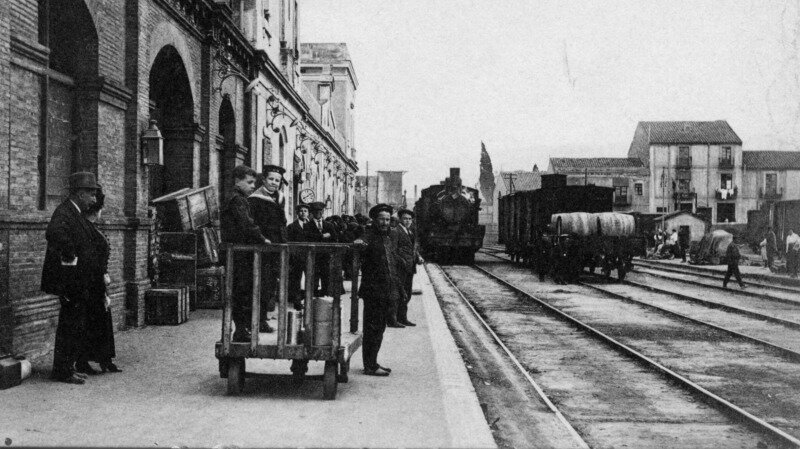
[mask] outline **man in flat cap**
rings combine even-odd
[[[396,322],[401,326],[417,326],[407,318],[408,306],[412,292],[413,277],[416,272],[416,266],[420,259],[416,246],[416,239],[412,226],[414,214],[410,209],[402,209],[398,212],[399,224],[397,227],[398,233],[398,256],[401,262],[398,264],[399,278],[401,281],[402,292],[399,296],[399,301],[396,312]]]
[[[289,299],[294,305],[295,309],[302,310],[302,292],[301,280],[302,276],[305,271],[305,258],[300,254],[291,254],[288,286],[289,290]],[[295,207],[296,216],[296,220],[291,223],[287,226],[287,240],[290,242],[307,242],[307,238],[305,228],[309,226],[309,205],[301,203]]]
[[[305,228],[307,241],[311,242],[330,243],[334,243],[338,242],[338,234],[335,226],[333,223],[323,220],[322,217],[325,206],[323,202],[313,202],[309,204],[311,216],[311,221]],[[330,260],[330,256],[326,254],[318,254],[315,263],[316,276],[315,283],[315,288],[320,288],[319,284],[321,283],[321,288],[317,293],[321,296],[330,296],[332,293],[329,288],[330,269],[329,264]]]
[[[387,310],[392,302],[397,300],[399,289],[397,274],[397,231],[390,228],[390,220],[393,210],[391,206],[379,203],[368,212],[373,221],[372,226],[367,228],[362,238],[355,241],[359,246],[362,263],[362,280],[358,293],[364,301],[363,317],[363,340],[362,355],[365,375],[388,376],[391,370],[378,364],[377,359],[387,322]]]
[[[83,384],[86,378],[84,374],[76,372],[75,365],[83,350],[86,328],[86,309],[89,298],[87,292],[93,280],[91,267],[96,265],[98,255],[94,254],[92,242],[92,226],[82,214],[97,201],[96,192],[99,187],[94,173],[88,172],[78,172],[68,176],[69,196],[54,211],[46,231],[47,246],[41,280],[41,290],[59,297],[60,305],[59,319],[56,333],[52,374],[52,379],[68,383]]]

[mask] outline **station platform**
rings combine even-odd
[[[221,310],[196,310],[188,322],[178,326],[150,326],[116,333],[116,362],[124,372],[90,376],[85,385],[71,385],[47,380],[52,356],[34,364],[34,375],[19,386],[0,392],[0,436],[11,446],[305,447],[497,447],[493,438],[460,355],[447,326],[425,269],[419,269],[413,284],[423,294],[411,296],[409,319],[418,325],[403,329],[387,328],[378,362],[393,369],[389,377],[364,376],[360,349],[352,357],[349,383],[339,384],[336,401],[322,401],[322,382],[307,381],[297,386],[287,379],[248,378],[241,396],[226,396],[226,380],[219,377],[213,344],[220,339]],[[289,360],[248,360],[248,371],[289,374]],[[323,362],[309,362],[309,374],[322,374]],[[341,300],[349,302],[349,292]]]

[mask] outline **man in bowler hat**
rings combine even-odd
[[[397,231],[390,228],[390,220],[393,210],[391,206],[384,204],[378,204],[371,209],[369,214],[373,221],[373,225],[365,230],[363,237],[353,242],[359,245],[362,263],[362,282],[357,293],[364,300],[363,319],[363,340],[362,355],[365,375],[388,376],[392,370],[378,364],[377,358],[387,324],[387,310],[392,302],[396,301],[400,290],[397,275]]]
[[[86,309],[89,298],[87,292],[93,281],[91,268],[97,264],[92,244],[92,226],[82,214],[97,201],[96,192],[99,187],[94,173],[88,172],[79,172],[71,174],[68,179],[69,195],[54,211],[46,231],[47,246],[41,280],[41,291],[58,296],[61,305],[55,341],[53,368],[51,376],[54,380],[76,384],[83,384],[86,378],[84,374],[76,372],[75,365],[83,350],[86,330]]]

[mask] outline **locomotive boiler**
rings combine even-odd
[[[462,186],[459,168],[450,168],[450,175],[445,181],[422,190],[420,198],[415,205],[415,219],[420,249],[425,257],[441,263],[473,263],[475,252],[481,248],[486,227],[478,224],[478,216],[481,201],[477,189]]]

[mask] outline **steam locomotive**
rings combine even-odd
[[[481,248],[486,226],[477,224],[481,201],[477,189],[462,186],[459,168],[450,168],[450,176],[439,184],[431,186],[422,190],[420,199],[415,204],[415,219],[418,239],[423,256],[440,263],[470,264],[474,262],[474,253]]]

